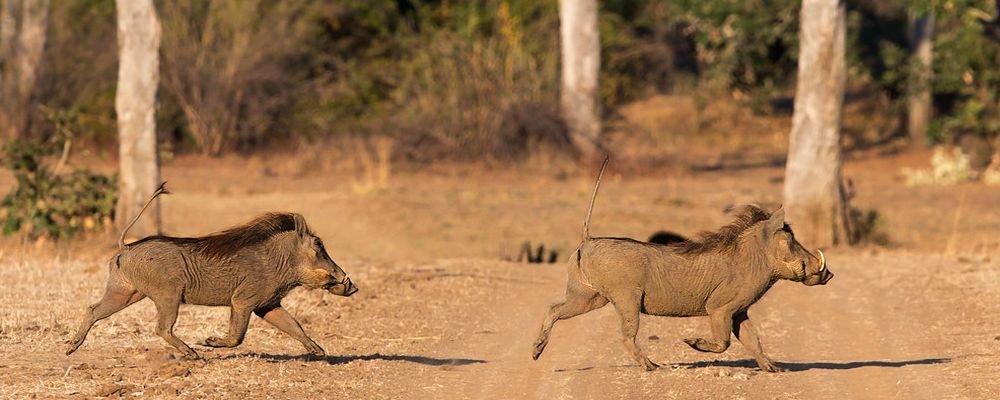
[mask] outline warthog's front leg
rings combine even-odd
[[[205,345],[212,347],[235,347],[242,343],[246,333],[252,308],[242,306],[238,306],[234,304],[231,310],[231,315],[228,335],[224,338],[212,337],[205,339]]]
[[[263,308],[254,311],[257,315],[278,329],[294,338],[302,343],[310,354],[320,357],[325,356],[325,352],[321,347],[308,337],[298,322],[282,306],[271,308]]]
[[[709,314],[711,328],[713,339],[710,340],[702,338],[687,338],[683,341],[698,351],[719,353],[723,352],[730,346],[732,323],[733,325],[733,316],[732,312],[724,311],[720,310]]]
[[[185,343],[173,334],[173,327],[176,322],[180,300],[179,295],[171,294],[171,296],[154,298],[153,300],[157,310],[158,317],[158,321],[156,329],[157,334],[171,345],[183,352],[185,356],[192,358],[198,358],[198,354]]]
[[[760,369],[767,372],[782,372],[783,370],[779,368],[767,357],[762,348],[755,328],[745,311],[734,315],[732,329],[733,333],[748,351],[753,355],[757,362]]]
[[[613,304],[621,317],[621,327],[623,338],[623,344],[636,361],[648,371],[653,371],[660,366],[651,361],[638,346],[636,342],[636,336],[639,328],[640,296],[634,298],[626,299],[626,301],[615,301]]]

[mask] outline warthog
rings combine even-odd
[[[207,236],[191,238],[151,236],[127,245],[123,242],[125,234],[149,204],[159,195],[167,192],[162,184],[142,210],[124,229],[119,240],[119,250],[109,263],[109,278],[103,299],[87,308],[78,331],[69,343],[67,356],[78,349],[95,323],[147,297],[153,301],[157,310],[157,334],[188,357],[197,357],[196,352],[172,333],[180,304],[189,304],[231,307],[229,332],[225,338],[211,337],[205,339],[204,344],[211,347],[236,347],[243,341],[251,313],[255,314],[302,343],[310,354],[322,356],[325,351],[306,335],[299,323],[281,306],[281,299],[295,287],[303,286],[309,289],[321,288],[339,296],[350,296],[358,290],[346,274],[328,255],[321,240],[310,229],[301,215],[289,213],[267,213],[246,224]]]
[[[731,333],[751,352],[762,370],[772,372],[780,370],[764,353],[747,311],[777,280],[784,279],[800,282],[808,286],[826,284],[832,277],[821,251],[815,257],[803,248],[785,222],[782,208],[771,214],[755,206],[745,206],[734,222],[713,233],[704,233],[697,239],[665,245],[647,243],[625,238],[592,238],[589,233],[589,222],[604,166],[602,167],[584,225],[582,242],[570,261],[565,301],[552,305],[544,319],[533,350],[533,358],[537,359],[545,348],[551,329],[556,321],[580,315],[612,303],[620,317],[624,345],[631,356],[648,371],[658,368],[635,343],[640,314],[681,317],[709,316],[712,338],[688,338],[683,341],[698,351],[720,353],[729,348]]]

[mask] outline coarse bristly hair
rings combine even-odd
[[[246,248],[263,242],[280,233],[290,231],[297,231],[300,235],[313,234],[301,215],[293,213],[266,213],[245,224],[203,237],[183,237],[151,236],[128,245],[127,248],[149,240],[160,240],[189,245],[194,250],[205,256],[218,259],[224,259]]]
[[[736,220],[714,232],[701,232],[695,240],[671,244],[680,254],[702,254],[714,251],[731,251],[735,250],[743,233],[758,223],[769,219],[772,214],[753,204],[744,206],[736,215]],[[791,228],[787,224],[783,227],[786,231],[791,232]]]

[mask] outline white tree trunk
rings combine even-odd
[[[120,184],[119,200],[116,209],[116,225],[121,226],[135,216],[160,183],[159,168],[155,126],[155,109],[156,95],[159,79],[159,61],[158,52],[160,43],[161,29],[152,0],[116,0],[118,27],[119,55],[119,71],[115,105],[119,130]],[[129,236],[138,237],[160,233],[160,209],[158,198],[138,221]]]
[[[597,154],[601,125],[598,78],[600,66],[600,43],[597,23],[598,9],[598,0],[559,0],[561,43],[561,63],[562,67],[561,90],[561,111],[574,145],[584,158],[593,158]]]
[[[911,53],[916,59],[917,68],[910,80],[910,85],[908,103],[908,133],[913,148],[924,148],[926,143],[926,133],[933,109],[931,90],[931,85],[933,74],[932,64],[933,54],[934,16],[933,9],[922,15],[917,15],[913,12],[910,13],[910,41]]]
[[[787,221],[794,225],[796,236],[805,246],[826,246],[849,243],[844,194],[841,184],[841,151],[839,141],[846,72],[845,51],[845,2],[841,0],[804,0],[802,4],[799,40],[798,74],[792,128],[785,179],[784,200]]]
[[[1,21],[5,24],[0,33],[0,47],[4,54],[4,66],[7,76],[4,80],[3,109],[0,121],[5,137],[16,138],[23,136],[28,127],[29,117],[32,110],[32,96],[45,43],[49,10],[49,0],[23,0],[21,6],[21,20],[19,32],[13,33],[7,30],[7,24],[16,21],[16,5],[11,0],[7,0]]]

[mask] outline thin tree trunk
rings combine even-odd
[[[597,0],[560,0],[559,5],[562,58],[561,99],[562,114],[567,126],[571,140],[584,159],[595,159],[599,149],[599,140],[601,129],[598,77],[600,66],[600,46],[597,22],[598,8]]]
[[[839,141],[846,72],[845,51],[845,2],[841,0],[804,0],[802,4],[799,38],[800,44],[797,84],[792,128],[785,180],[784,198],[787,220],[794,225],[797,237],[808,246],[826,246],[849,243],[844,194],[841,182],[841,151]]]
[[[932,9],[923,14],[918,16],[915,12],[910,12],[910,51],[915,58],[917,67],[910,79],[908,106],[908,122],[907,126],[912,148],[917,149],[926,147],[927,141],[926,133],[932,113],[931,83],[933,75],[932,63],[933,53],[933,41],[935,17]]]
[[[17,25],[21,0],[4,0],[0,11],[0,139],[10,139],[11,113],[10,107],[16,91],[13,63],[17,36]]]
[[[11,59],[13,54],[15,41],[17,36],[17,22],[19,11],[20,0],[0,0],[3,3],[0,9],[0,67],[6,66],[7,61]]]
[[[2,50],[7,53],[4,62],[4,67],[7,71],[4,81],[3,110],[0,116],[0,127],[7,138],[15,139],[23,136],[27,130],[32,110],[32,97],[45,44],[49,9],[49,0],[23,0],[21,7],[21,21],[19,31],[15,34],[10,33],[5,27],[0,35],[0,44],[4,47],[12,46],[14,49],[6,48]],[[9,11],[15,11],[10,4],[6,4],[3,19],[4,25],[17,19],[6,15]]]
[[[155,105],[159,76],[159,50],[161,30],[154,5],[152,0],[116,0],[118,27],[119,53],[119,71],[115,105],[118,119],[120,163],[120,190],[116,213],[116,223],[119,227],[136,215],[159,184],[160,178],[155,126]],[[161,226],[159,200],[156,200],[138,221],[131,232],[131,236],[145,236],[159,233]]]

